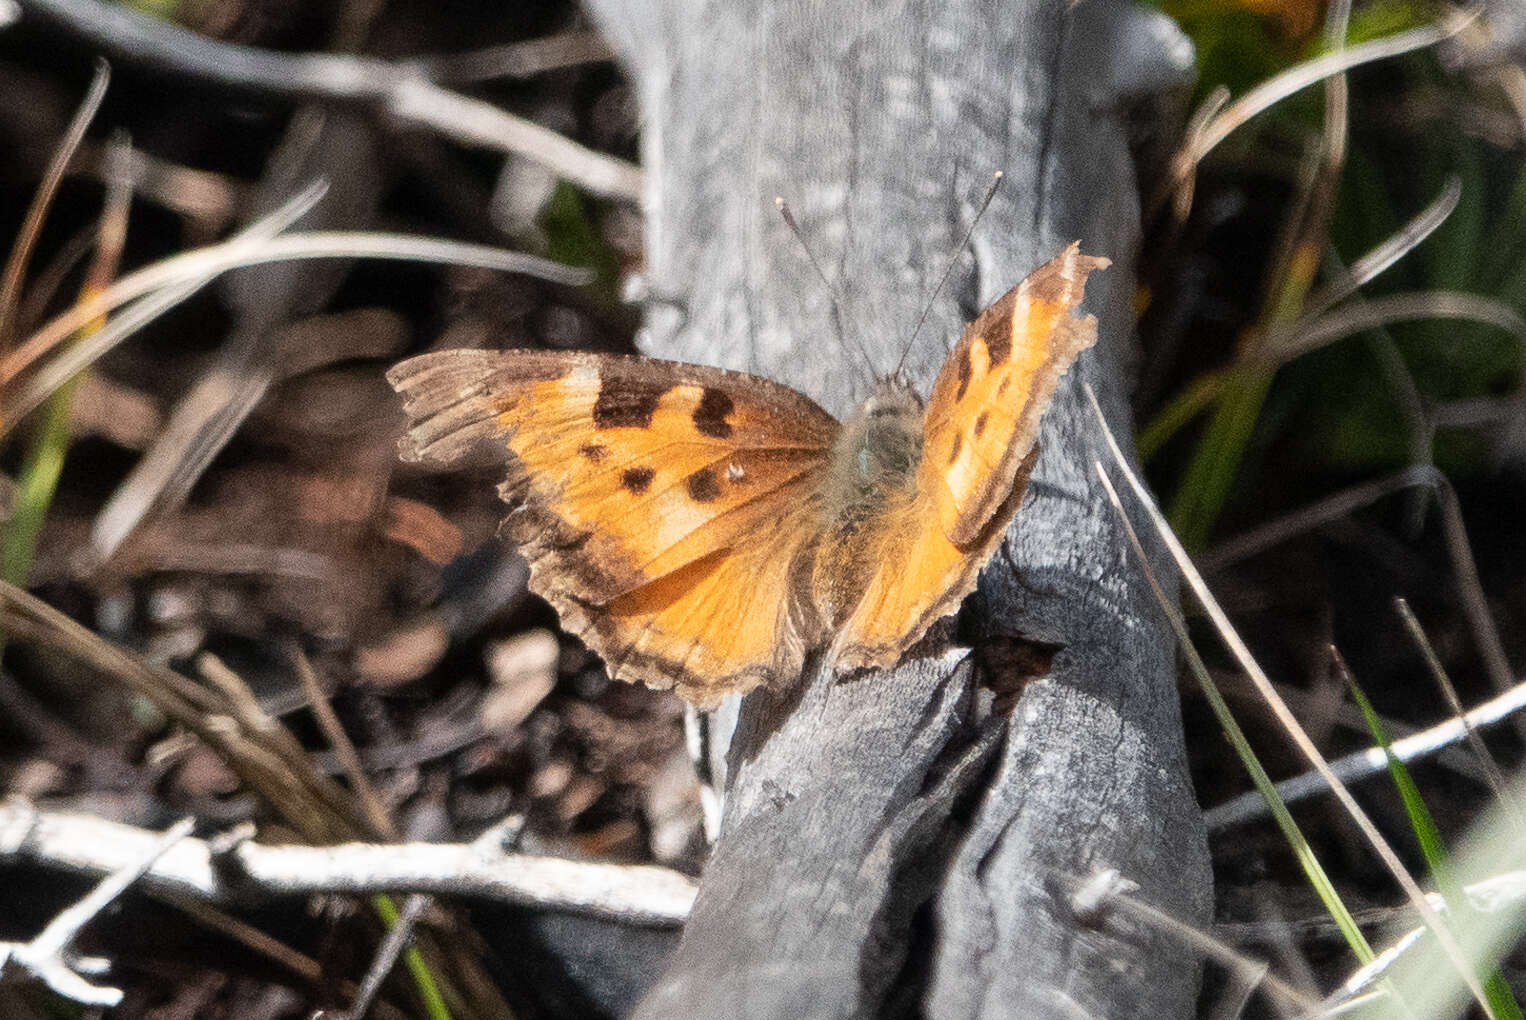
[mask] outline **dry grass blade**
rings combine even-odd
[[[1394,493],[1418,486],[1438,488],[1447,482],[1439,470],[1428,464],[1411,466],[1390,477],[1350,487],[1295,512],[1273,520],[1218,544],[1201,558],[1200,569],[1211,574],[1332,521],[1341,519]]]
[[[1355,917],[1344,903],[1325,869],[1285,805],[1277,796],[1270,779],[1193,645],[1185,620],[1173,597],[1168,597],[1150,564],[1150,559],[1101,460],[1093,460],[1094,468],[1153,594],[1175,633],[1180,651],[1219,722],[1223,734],[1233,748],[1275,821],[1311,887],[1324,905],[1348,946],[1359,960],[1368,961],[1374,956]]]
[[[1112,872],[1084,880],[1074,876],[1062,876],[1072,891],[1073,907],[1082,918],[1105,917],[1106,913],[1115,911],[1169,933],[1186,947],[1223,966],[1245,990],[1246,997],[1258,990],[1264,992],[1282,1013],[1305,1014],[1317,1007],[1317,1002],[1299,989],[1271,973],[1266,961],[1248,956],[1221,940],[1130,894],[1136,887]]]
[[[1387,239],[1353,263],[1342,277],[1309,297],[1304,304],[1304,319],[1311,319],[1348,297],[1406,255],[1426,239],[1448,219],[1460,200],[1462,188],[1460,178],[1454,175],[1449,177],[1441,192],[1433,202]]]
[[[1477,428],[1495,425],[1504,420],[1521,418],[1526,407],[1522,392],[1518,390],[1504,395],[1461,399],[1434,405],[1432,413],[1437,426],[1441,428]]]
[[[1183,147],[1172,160],[1171,169],[1163,190],[1157,191],[1150,208],[1156,209],[1165,195],[1172,195],[1174,223],[1179,227],[1185,223],[1190,213],[1195,193],[1195,166],[1189,148]],[[1203,135],[1230,100],[1230,91],[1220,84],[1214,88],[1190,118],[1183,133],[1184,138],[1194,138]]]
[[[91,84],[54,154],[33,199],[0,279],[0,351],[9,346],[22,284],[36,242],[54,197],[67,169],[103,99],[110,80],[110,67],[105,61],[97,61]]]
[[[163,427],[154,447],[138,463],[98,512],[91,533],[91,548],[97,561],[106,562],[153,509],[178,506],[196,480],[265,397],[271,378],[256,373],[235,377],[215,371],[193,385]],[[154,454],[169,448],[176,456],[160,459]],[[149,297],[128,309],[129,314],[156,298]],[[174,287],[177,302],[184,290]],[[164,491],[174,487],[173,496]]]
[[[1253,117],[1307,87],[1362,65],[1432,46],[1461,30],[1467,19],[1446,28],[1427,26],[1398,33],[1317,57],[1290,68],[1252,89],[1239,99],[1225,107],[1205,125],[1200,133],[1187,141],[1182,172],[1190,173],[1202,159],[1235,130]]]
[[[1430,291],[1418,293],[1387,295],[1367,299],[1359,304],[1349,304],[1314,318],[1304,317],[1285,328],[1268,333],[1264,344],[1243,360],[1252,364],[1280,365],[1356,332],[1383,327],[1396,322],[1426,319],[1463,319],[1495,326],[1512,334],[1526,344],[1526,321],[1506,303],[1481,295],[1450,291]]]
[[[375,830],[387,838],[396,840],[398,836],[394,823],[365,772],[354,744],[345,732],[327,697],[309,660],[299,647],[294,644],[288,649],[288,656],[302,685],[311,709],[330,747],[341,764],[346,778]]]
[[[1485,963],[1502,959],[1518,941],[1526,921],[1526,843],[1520,839],[1515,823],[1506,811],[1496,806],[1460,843],[1461,849],[1450,859],[1457,878],[1463,885],[1470,910],[1453,912],[1469,958]],[[1354,973],[1331,1000],[1338,1000],[1367,988],[1379,980],[1387,981],[1416,1017],[1462,1016],[1466,1014],[1466,993],[1457,983],[1442,979],[1449,953],[1433,940],[1424,939],[1426,928],[1417,928],[1402,935],[1378,958]],[[1526,787],[1517,781],[1509,796],[1519,803]]]
[[[1444,538],[1454,577],[1473,636],[1487,673],[1496,690],[1502,693],[1509,691],[1517,684],[1480,580],[1455,491],[1444,476],[1435,491],[1440,512]]]
[[[152,890],[152,895],[185,914],[203,926],[228,938],[288,971],[293,975],[307,982],[317,983],[323,980],[323,967],[317,960],[296,950],[265,932],[215,907],[187,895],[160,887]]]
[[[1300,753],[1322,777],[1377,856],[1434,933],[1460,978],[1467,983],[1484,1014],[1493,1017],[1479,980],[1457,942],[1401,860],[1316,747],[1242,641],[1143,484],[1127,462],[1092,393],[1088,390],[1095,416],[1115,463],[1199,602],[1220,635],[1221,640],[1245,672]]]
[[[1446,547],[1465,615],[1494,688],[1503,694],[1516,688],[1515,677],[1481,584],[1456,494],[1447,478],[1431,465],[1416,465],[1393,477],[1349,490],[1220,545],[1209,561],[1216,570],[1330,519],[1335,519],[1402,488],[1418,485],[1431,486],[1440,512]]]
[[[597,32],[572,30],[545,37],[434,58],[426,58],[422,63],[425,73],[435,81],[451,84],[475,83],[500,78],[526,78],[553,70],[584,64],[613,61],[614,56],[606,42]]]
[[[1519,806],[1508,799],[1505,777],[1480,737],[1476,727],[1471,724],[1453,685],[1432,645],[1406,599],[1401,597],[1394,600],[1396,610],[1447,702],[1454,718],[1463,723],[1465,739],[1481,765],[1483,774],[1502,808],[1513,817],[1522,834],[1526,836],[1526,819],[1522,818]]]
[[[97,316],[109,313],[112,309],[145,293],[168,287],[177,282],[183,284],[196,279],[194,275],[177,279],[174,275],[184,263],[208,249],[198,249],[148,267],[118,281],[115,287],[120,288],[128,281],[148,274],[146,282],[136,285],[142,288],[108,302],[104,300],[112,291],[98,295],[84,315],[65,313],[66,324],[62,327],[50,325],[35,333],[23,344],[0,359],[0,387],[5,386],[49,352],[68,335]],[[217,249],[237,240],[276,235],[295,222],[323,197],[328,187],[324,182],[315,182],[265,216],[257,220],[228,240],[211,248]],[[166,263],[174,263],[176,259],[183,260],[174,269],[165,269]]]
[[[0,537],[0,577],[23,586],[31,579],[38,541],[50,513],[69,448],[77,383],[72,382],[53,391],[47,407],[29,436],[17,478],[15,505],[7,530]],[[106,194],[97,222],[92,258],[78,292],[84,299],[107,288],[118,270],[125,245],[133,191],[131,178],[125,169],[123,155],[129,147],[120,136],[109,145],[106,163]],[[78,344],[101,329],[103,322],[99,318],[83,326],[73,339]]]
[[[201,673],[216,690],[208,690],[171,670],[148,665],[136,656],[119,649],[31,595],[11,585],[0,583],[0,625],[12,636],[54,648],[97,669],[153,701],[160,710],[190,730],[216,752],[250,789],[259,793],[311,844],[329,844],[378,835],[350,796],[319,772],[290,732],[263,712],[244,681],[209,654],[197,660]],[[487,1015],[499,1015],[503,1006],[494,989],[479,976],[480,965],[468,950],[453,944],[446,949],[432,935],[418,945],[434,974],[452,974],[447,999],[459,1001],[461,986],[482,1003]]]
[[[309,766],[304,753],[287,731],[264,715],[239,678],[205,655],[201,663],[204,674],[221,689],[222,696],[168,668],[149,665],[139,657],[118,648],[35,597],[12,585],[0,583],[0,619],[7,634],[53,648],[95,669],[153,702],[162,712],[191,731],[219,753],[251,788],[262,793],[312,842],[330,842],[369,833],[365,821],[354,810],[353,799]]]
[[[463,265],[529,275],[574,287],[589,282],[588,273],[532,256],[491,247],[403,235],[344,232],[310,232],[267,238],[242,238],[175,256],[126,276],[94,299],[76,305],[39,330],[11,357],[0,361],[0,386],[5,385],[37,357],[82,324],[122,304],[162,288],[202,286],[221,273],[242,266],[290,259],[367,258]],[[37,406],[51,390],[104,354],[110,347],[125,337],[109,326],[86,342],[75,346],[38,373],[14,398],[15,421]]]

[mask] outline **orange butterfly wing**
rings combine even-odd
[[[724,693],[794,673],[823,635],[801,631],[810,615],[793,612],[792,563],[815,527],[813,496],[840,424],[817,405],[785,386],[744,374],[649,359],[587,353],[444,351],[409,359],[388,372],[413,423],[402,447],[405,459],[455,460],[486,439],[505,444],[512,455],[509,476],[499,491],[515,508],[504,525],[531,565],[531,588],[553,604],[565,624],[605,659],[611,675],[657,687],[674,687],[696,704],[712,704]]]
[[[1096,318],[1075,315],[1089,272],[1108,266],[1109,259],[1081,255],[1076,243],[1036,270],[971,322],[935,381],[923,418],[923,440],[915,496],[904,506],[893,510],[885,528],[887,553],[836,641],[837,660],[843,667],[883,666],[894,662],[937,619],[952,612],[973,587],[979,571],[994,550],[1020,501],[1036,456],[1039,423],[1059,381],[1079,353],[1096,342]]]

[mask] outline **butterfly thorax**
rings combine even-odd
[[[821,493],[822,541],[817,544],[811,572],[811,588],[817,609],[825,619],[834,623],[855,606],[883,554],[883,524],[896,519],[893,509],[910,503],[915,496],[917,471],[922,453],[923,401],[909,386],[894,381],[882,383],[844,425],[832,452]]]
[[[921,456],[923,403],[915,391],[900,382],[888,381],[880,384],[876,393],[863,403],[845,424],[832,455],[832,483],[835,509],[849,513],[863,504],[872,510],[881,509],[884,499],[913,484]]]

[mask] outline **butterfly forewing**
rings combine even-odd
[[[740,373],[638,358],[583,353],[448,351],[411,358],[388,373],[413,421],[403,453],[411,459],[455,459],[486,438],[513,454],[503,495],[515,506],[505,526],[532,566],[532,588],[558,608],[568,629],[581,634],[607,661],[613,674],[657,685],[728,690],[757,683],[774,667],[774,646],[785,619],[791,526],[797,536],[817,478],[840,425],[814,403],[787,387]]]
[[[1034,271],[969,325],[936,380],[925,411],[923,451],[918,480],[919,490],[934,500],[945,536],[958,547],[974,542],[1008,500],[1021,467],[1037,442],[1040,421],[1058,382],[1080,352],[1096,342],[1096,318],[1074,314],[1090,272],[1110,265],[1107,259],[1080,254],[1075,242],[1060,254]]]
[[[1059,380],[1078,354],[1096,340],[1096,319],[1074,314],[1090,271],[1107,266],[1107,259],[1081,255],[1074,243],[994,303],[968,327],[937,378],[924,413],[922,456],[918,467],[916,496],[889,525],[885,557],[836,641],[838,660],[845,668],[890,665],[939,618],[952,612],[970,591],[1019,504],[1036,456],[1039,421]]]

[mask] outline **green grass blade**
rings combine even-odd
[[[1384,751],[1389,773],[1399,794],[1412,829],[1438,889],[1452,914],[1470,911],[1466,893],[1449,864],[1445,844],[1416,784],[1403,761],[1393,754],[1390,740],[1379,716],[1355,679],[1342,663],[1341,671],[1375,741]],[[1500,1020],[1523,1020],[1522,1010],[1500,969],[1496,966],[1480,976],[1489,1006]]]
[[[451,1020],[452,1016],[435,978],[422,954],[416,945],[411,944],[404,950],[403,959],[422,1001],[428,1016],[433,1020]],[[372,898],[373,909],[389,928],[399,923],[401,915],[392,898],[386,895],[377,895]]]

